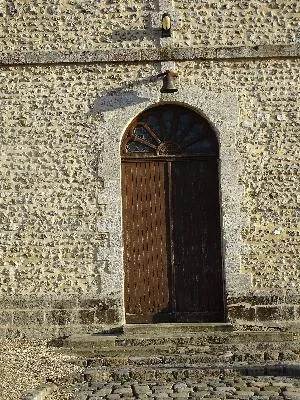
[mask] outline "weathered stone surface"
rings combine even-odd
[[[43,64],[74,64],[97,63],[105,63],[109,62],[120,63],[146,61],[146,62],[153,61],[208,60],[220,60],[224,59],[231,60],[237,59],[274,58],[300,58],[300,47],[294,44],[287,45],[259,46],[259,50],[247,47],[234,47],[204,48],[200,47],[188,48],[155,48],[144,48],[101,50],[76,52],[64,52],[54,51],[48,52],[34,51],[29,53],[9,52],[3,52],[0,56],[0,65],[5,66],[20,65],[24,64],[28,65]]]
[[[179,392],[188,391],[188,387],[186,383],[182,382],[179,382],[175,384],[174,383],[173,388],[175,392]]]
[[[120,394],[124,396],[125,395],[132,395],[132,391],[131,387],[117,387],[119,388],[115,388],[113,391],[114,394]]]
[[[150,389],[149,385],[133,385],[132,389],[135,394],[137,395],[144,394],[148,394],[152,393]]]
[[[253,395],[254,397],[254,392],[245,390],[237,390],[235,393],[236,397],[241,400],[245,400],[250,399]]]
[[[289,390],[283,391],[283,395],[286,397],[289,397],[294,396],[300,398],[300,388],[295,388],[296,387],[292,388],[287,389]]]
[[[107,395],[111,394],[112,391],[111,388],[109,388],[105,387],[105,388],[100,389],[95,392],[94,393],[95,396],[103,397]]]
[[[109,394],[105,397],[109,400],[117,400],[121,398],[121,395],[119,394]]]
[[[154,397],[156,399],[164,399],[169,397],[169,394],[164,392],[155,392]]]
[[[184,391],[182,392],[174,392],[169,396],[175,399],[188,399],[189,397],[189,393]]]
[[[192,397],[195,398],[201,399],[206,398],[210,396],[210,391],[207,391],[203,390],[205,391],[199,390],[201,391],[197,391],[193,393],[192,392]]]
[[[242,2],[235,2],[225,1],[221,3],[194,0],[190,2],[186,0],[175,0],[174,7],[182,12],[182,28],[177,32],[176,39],[176,44],[184,43],[189,46],[197,44],[203,47],[214,47],[221,44],[228,47],[230,46],[247,44],[249,46],[259,45],[260,43],[267,44],[295,42],[295,29],[297,22],[297,13],[299,9],[297,1],[288,1],[280,4],[272,1],[264,3],[254,1]],[[209,28],[213,22],[213,36]],[[239,31],[235,30],[237,26],[241,27]]]

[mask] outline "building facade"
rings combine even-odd
[[[299,210],[299,25],[300,3],[292,0],[189,0],[81,1],[61,0],[25,2],[1,0],[0,4],[1,34],[0,86],[1,90],[0,139],[1,190],[0,217],[0,333],[5,336],[54,337],[83,332],[98,332],[121,327],[127,322],[150,322],[147,318],[141,320],[142,303],[150,305],[148,314],[161,316],[151,322],[166,322],[165,314],[177,315],[182,300],[183,313],[196,314],[176,321],[183,322],[230,322],[239,329],[278,329],[297,326],[300,320]],[[196,143],[204,130],[211,139],[215,150],[205,151],[200,145],[191,150],[181,144],[199,123]],[[158,76],[168,70],[178,72],[174,84],[179,91],[161,94],[162,78]],[[171,19],[171,37],[161,38],[161,17],[167,12]],[[188,253],[193,255],[185,273],[180,275]],[[217,268],[218,274],[197,274],[204,264],[207,272]],[[154,125],[155,118],[168,118],[168,109],[172,116],[169,121]],[[160,217],[153,202],[160,192],[163,200],[159,201]],[[141,228],[144,214],[153,222]],[[219,295],[218,316],[212,304]],[[135,133],[141,139],[138,146],[132,145]],[[195,296],[202,299],[196,309],[187,303],[197,303]],[[170,130],[168,140],[164,137],[166,129]],[[188,118],[199,121],[189,125]],[[137,286],[137,294],[131,296]]]

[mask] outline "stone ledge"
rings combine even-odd
[[[168,48],[138,49],[119,49],[71,52],[61,52],[57,51],[45,52],[2,52],[0,59],[0,66],[52,64],[68,64],[122,62],[173,61],[203,60],[224,60],[245,59],[296,58],[300,57],[300,44],[295,44],[291,45],[263,45],[251,47],[244,46],[240,47],[202,48],[180,48],[172,47]]]

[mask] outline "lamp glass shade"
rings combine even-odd
[[[162,17],[162,27],[161,25],[162,31],[162,37],[170,37],[171,35],[171,18],[169,14],[165,13],[164,13]]]
[[[170,30],[171,28],[171,19],[169,15],[168,14],[164,14],[162,20],[162,29],[165,30]]]

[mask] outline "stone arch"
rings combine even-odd
[[[126,130],[135,117],[145,110],[160,105],[168,103],[181,105],[192,110],[207,119],[216,134],[219,144],[220,191],[222,214],[223,248],[225,283],[225,297],[230,297],[231,293],[248,294],[251,288],[251,275],[244,273],[240,270],[240,254],[245,250],[241,238],[241,230],[245,220],[241,210],[242,188],[239,184],[238,179],[240,165],[238,152],[235,143],[235,137],[238,130],[238,108],[235,94],[227,92],[209,92],[194,86],[184,87],[174,94],[158,94],[159,88],[140,87],[142,102],[136,103],[137,93],[134,98],[135,102],[131,105],[129,100],[124,106],[117,94],[109,101],[114,104],[115,109],[103,114],[102,130],[101,135],[103,142],[102,157],[98,166],[98,174],[107,181],[101,191],[101,202],[107,204],[106,213],[110,227],[105,222],[102,227],[110,232],[110,239],[108,247],[101,250],[104,258],[111,267],[109,273],[105,271],[102,276],[103,295],[113,292],[119,301],[122,318],[121,323],[125,323],[124,293],[123,282],[124,277],[123,254],[121,194],[121,169],[120,144]],[[100,222],[98,229],[102,229]]]
[[[122,160],[123,239],[124,243],[125,301],[126,321],[135,323],[154,322],[221,322],[225,321],[224,304],[224,295],[219,190],[219,174],[218,163],[219,155],[218,142],[214,131],[206,119],[190,109],[172,103],[152,107],[139,114],[130,124],[123,137],[121,150]]]

